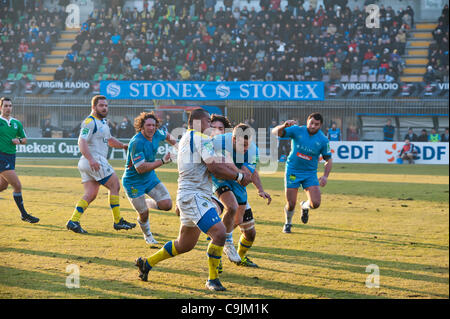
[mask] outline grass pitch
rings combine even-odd
[[[294,298],[449,298],[449,201],[448,166],[335,164],[327,186],[322,189],[322,206],[317,210],[311,211],[309,223],[303,226],[297,207],[292,234],[283,234],[284,214],[283,166],[276,174],[261,176],[264,186],[274,199],[269,207],[257,196],[254,186],[249,186],[249,199],[256,220],[257,238],[248,256],[261,268],[245,268],[236,266],[224,258],[224,272],[220,279],[228,291],[221,293],[208,292],[204,287],[207,277],[206,236],[202,234],[195,250],[162,262],[149,273],[149,283],[138,280],[134,260],[139,256],[150,256],[167,241],[178,237],[179,219],[174,212],[150,211],[150,221],[153,233],[160,244],[151,247],[146,244],[138,227],[130,231],[115,231],[106,191],[104,187],[81,219],[81,223],[90,234],[80,235],[66,230],[65,225],[83,191],[75,160],[17,160],[17,172],[22,182],[25,207],[42,221],[34,225],[22,222],[10,188],[0,194],[0,298]],[[173,165],[156,172],[169,190],[174,201],[176,194],[177,168]],[[130,221],[136,220],[136,214],[121,189],[121,215]],[[67,288],[66,281],[74,264],[80,271],[80,288]],[[366,269],[370,264],[379,268],[379,288],[367,288],[366,281],[373,271]],[[123,172],[124,161],[111,161],[120,178]],[[240,236],[238,228],[234,233],[235,244]],[[299,201],[306,196],[300,191]]]

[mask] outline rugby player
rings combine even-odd
[[[25,132],[22,123],[11,116],[12,110],[12,102],[10,98],[2,97],[0,100],[0,192],[6,190],[10,184],[13,189],[13,198],[21,214],[21,220],[31,223],[35,223],[39,222],[39,218],[33,216],[27,213],[24,207],[22,193],[22,188],[21,183],[15,171],[16,153],[16,145],[22,144],[26,144],[27,141]]]
[[[80,172],[84,189],[84,195],[77,203],[72,216],[66,225],[67,229],[79,233],[88,233],[80,226],[80,218],[97,195],[101,184],[109,190],[109,203],[112,210],[114,223],[113,224],[114,229],[119,230],[124,229],[126,230],[134,228],[136,224],[130,223],[123,219],[120,214],[120,203],[119,198],[120,182],[114,170],[107,160],[108,146],[121,149],[127,150],[128,144],[123,143],[111,136],[110,130],[106,119],[108,112],[108,103],[106,97],[99,95],[95,95],[91,101],[91,114],[82,122],[78,144],[82,155],[78,163],[78,168]]]
[[[156,159],[157,150],[161,141],[166,141],[173,146],[177,144],[175,138],[165,131],[160,128],[160,121],[153,112],[148,113],[142,112],[134,121],[134,126],[137,133],[130,141],[128,148],[126,167],[125,172],[122,178],[122,182],[128,198],[131,204],[139,215],[137,220],[144,235],[144,239],[149,244],[157,244],[150,230],[149,215],[149,208],[154,209],[167,211],[172,209],[172,201],[169,193],[166,187],[157,177],[155,170],[163,165],[171,162],[171,154],[168,153],[160,159]],[[150,198],[146,199],[146,193]]]
[[[236,180],[246,186],[251,180],[251,176],[246,172],[238,169],[232,164],[224,163],[224,159],[216,155],[211,138],[203,133],[206,129],[210,128],[211,121],[208,113],[202,109],[196,109],[190,115],[188,122],[188,129],[179,142],[177,161],[179,174],[177,196],[177,204],[180,214],[181,227],[177,239],[166,243],[160,250],[148,258],[140,257],[136,259],[136,265],[139,269],[139,277],[144,281],[148,281],[148,272],[158,263],[164,260],[189,251],[195,247],[201,232],[208,234],[212,239],[207,249],[209,275],[205,285],[208,290],[219,291],[226,290],[219,280],[217,268],[222,254],[225,241],[225,227],[218,214],[214,205],[211,200],[212,191],[211,174],[222,179]]]
[[[307,196],[307,200],[301,202],[302,215],[301,219],[304,224],[308,223],[310,209],[317,209],[321,203],[321,194],[320,187],[325,187],[332,168],[332,155],[328,140],[324,133],[320,130],[323,124],[323,118],[321,114],[317,113],[313,113],[308,116],[306,126],[298,126],[295,121],[289,120],[284,123],[273,128],[272,132],[275,136],[290,138],[292,141],[292,147],[287,161],[285,173],[285,193],[287,202],[284,209],[285,215],[285,223],[283,229],[283,233],[291,233],[292,221],[297,199],[298,189],[301,185]],[[317,178],[317,171],[319,160],[321,154],[325,162],[323,177]]]

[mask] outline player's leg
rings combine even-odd
[[[283,232],[286,233],[291,233],[292,221],[292,220],[295,210],[297,199],[298,192],[298,188],[286,188],[285,191],[286,203],[284,208],[285,218],[285,223],[283,228]]]
[[[153,209],[168,211],[172,209],[172,202],[169,191],[167,189],[164,184],[160,182],[147,193],[150,197],[151,198],[146,199],[146,201],[148,208]]]
[[[113,226],[115,230],[119,230],[124,229],[126,230],[134,228],[137,224],[127,222],[124,218],[121,217],[120,210],[120,199],[119,195],[120,189],[120,182],[115,172],[109,176],[98,182],[106,187],[109,191],[109,203],[112,211],[114,223]]]
[[[2,177],[1,172],[0,173],[0,192],[1,192],[7,189],[9,184],[6,179]]]
[[[136,265],[139,269],[139,276],[143,281],[147,281],[148,277],[148,273],[155,265],[164,260],[174,257],[178,255],[192,250],[195,246],[198,240],[199,236],[201,232],[194,224],[190,225],[185,225],[181,224],[178,237],[176,240],[172,240],[164,244],[164,246],[154,254],[147,258],[139,257],[136,261]]]
[[[224,208],[223,218],[222,219],[225,226],[226,232],[226,238],[224,251],[228,258],[233,262],[240,262],[240,258],[234,246],[233,239],[233,233],[236,214],[239,206],[236,198],[230,187],[227,184],[226,186],[222,186],[217,189],[216,193],[218,196],[221,203],[223,204]]]
[[[248,251],[252,246],[255,240],[256,236],[256,232],[255,223],[250,205],[248,203],[245,205],[240,205],[238,211],[236,223],[240,228],[241,234],[239,241],[238,253],[241,257],[241,261],[239,265],[250,267],[259,267],[249,259],[246,255]]]
[[[139,225],[144,235],[145,241],[149,244],[159,244],[154,238],[152,233],[150,229],[149,216],[149,211],[145,197],[145,194],[142,195],[135,198],[132,198],[127,194],[129,200],[131,204],[138,214],[139,215],[137,219]]]
[[[81,199],[77,202],[74,210],[72,216],[66,225],[67,229],[71,230],[77,233],[88,233],[80,226],[80,220],[90,203],[94,201],[98,193],[100,187],[100,183],[94,180],[88,180],[83,182],[84,194]]]
[[[21,214],[21,219],[28,222],[33,223],[37,223],[40,219],[27,213],[24,207],[22,193],[22,186],[20,181],[15,171],[16,170],[5,170],[0,173],[1,179],[2,181],[0,185],[6,189],[10,184],[13,189],[13,197],[16,204]]]

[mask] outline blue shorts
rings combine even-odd
[[[154,187],[160,183],[160,180],[157,178],[151,179],[147,181],[144,183],[141,181],[136,181],[132,179],[122,178],[122,183],[126,193],[129,198],[136,198],[149,193]]]
[[[285,173],[285,188],[294,188],[298,189],[301,185],[303,189],[305,189],[312,186],[320,186],[319,181],[317,177],[317,173],[316,172],[310,173],[312,172],[303,172],[301,173],[292,171],[287,169]]]
[[[16,156],[15,154],[8,154],[0,152],[0,172],[1,172],[9,170],[15,170],[15,166]]]
[[[234,194],[237,201],[238,205],[246,205],[247,201],[247,193],[246,188],[235,181],[226,180],[218,179],[214,177],[212,178],[213,184],[213,191],[218,194],[218,196],[228,191],[230,191]]]

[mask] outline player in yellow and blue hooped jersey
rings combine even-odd
[[[306,193],[308,199],[302,202],[302,222],[307,224],[309,216],[309,209],[315,209],[319,207],[321,202],[321,195],[319,186],[324,187],[327,183],[328,176],[332,167],[331,149],[327,138],[320,129],[323,124],[323,117],[318,113],[313,113],[308,116],[306,126],[300,126],[296,125],[295,121],[289,120],[273,129],[272,134],[282,137],[290,138],[292,141],[291,151],[287,161],[285,173],[286,204],[285,209],[286,221],[282,232],[291,233],[292,219],[297,199],[298,189],[301,185]],[[317,179],[317,171],[320,155],[325,161],[324,175]]]
[[[11,116],[12,110],[12,100],[6,97],[2,97],[0,100],[0,192],[6,189],[10,184],[13,188],[13,197],[17,206],[21,213],[21,220],[32,223],[37,223],[40,219],[27,213],[23,205],[22,188],[20,181],[15,171],[16,149],[16,145],[22,144],[26,144],[26,135],[21,122]]]
[[[159,120],[153,112],[148,113],[144,112],[135,118],[134,124],[137,134],[130,141],[127,154],[126,168],[122,179],[122,183],[127,194],[129,201],[139,215],[138,221],[147,243],[152,244],[157,243],[150,230],[150,225],[148,217],[149,208],[168,211],[172,208],[172,201],[168,190],[158,178],[154,170],[171,161],[170,153],[165,154],[161,159],[155,159],[160,142],[165,141],[176,147],[176,140],[167,132],[159,128],[160,124]],[[146,199],[146,193],[150,198]]]

